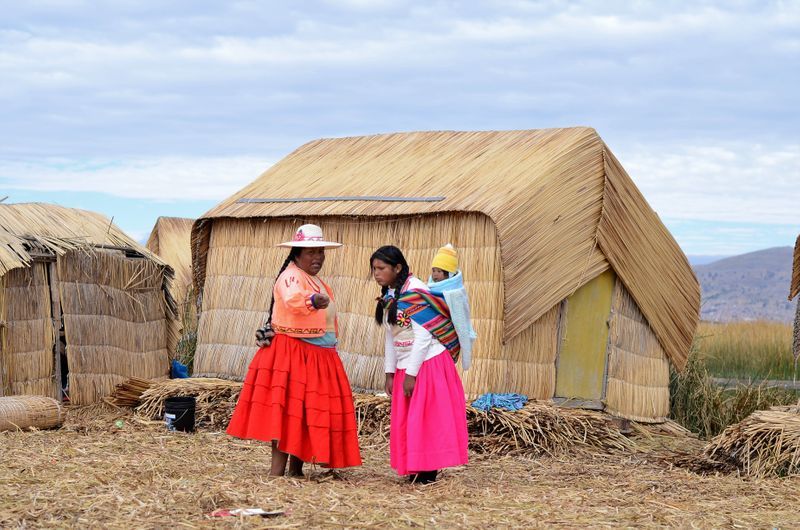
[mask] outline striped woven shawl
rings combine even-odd
[[[458,337],[450,317],[450,311],[443,294],[416,289],[412,289],[401,293],[397,300],[398,306],[407,316],[430,332],[450,353],[454,361],[458,360],[461,348]]]

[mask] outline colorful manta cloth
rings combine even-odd
[[[433,335],[450,353],[454,361],[457,361],[461,350],[459,339],[452,321],[451,321],[449,308],[442,293],[425,291],[417,289],[412,289],[401,293],[397,299],[398,308],[415,322],[423,327]]]

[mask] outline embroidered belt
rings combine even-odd
[[[285,327],[272,323],[272,329],[277,333],[287,334],[302,335],[325,335],[325,329],[321,328],[301,328]]]

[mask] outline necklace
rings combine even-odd
[[[321,285],[319,285],[314,277],[306,273],[314,291],[318,294],[321,293],[321,289],[322,289]]]

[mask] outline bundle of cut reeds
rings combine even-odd
[[[111,404],[121,407],[136,407],[140,402],[142,394],[152,386],[154,382],[149,380],[137,378],[131,378],[121,383],[117,384],[115,391],[107,400]]]
[[[189,378],[187,379],[175,379],[154,383],[141,395],[141,403],[136,409],[136,413],[151,419],[162,418],[164,410],[164,400],[170,397],[191,396],[196,397],[195,414],[195,422],[197,426],[215,429],[224,429],[229,422],[243,383],[211,378]]]
[[[729,427],[709,442],[704,451],[705,455],[711,458],[721,459],[734,465],[745,474],[759,477],[774,476],[800,475],[800,404],[791,406],[772,407],[768,410],[756,411],[742,421]]]
[[[61,426],[64,420],[64,413],[61,404],[54,399],[48,397],[24,395],[20,396],[0,397],[0,431],[10,430],[41,429],[55,428]]]
[[[594,412],[576,409],[563,409],[547,403],[531,401],[518,411],[495,409],[486,412],[469,406],[466,411],[471,448],[477,452],[493,454],[526,453],[540,454],[544,453],[551,454],[577,448],[594,448],[604,450],[625,450],[633,447],[633,442],[613,426],[608,416]],[[390,398],[358,394],[354,397],[360,437],[377,433],[385,438],[389,427]]]
[[[593,448],[603,450],[624,450],[633,448],[633,442],[619,431],[611,422],[610,417],[600,413],[578,409],[566,409],[542,402],[530,401],[519,411],[510,411],[499,409],[484,411],[467,406],[467,416],[471,447],[476,451],[486,453],[504,453],[525,452],[554,454],[562,451],[580,448]]]

